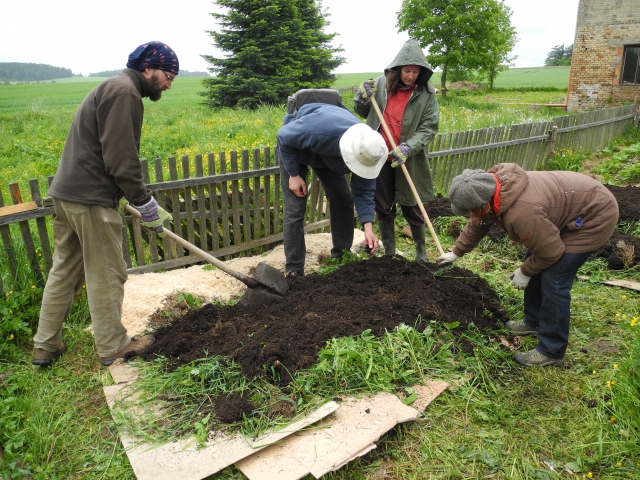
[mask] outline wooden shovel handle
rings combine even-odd
[[[432,237],[441,256],[445,254],[439,241],[436,233],[431,223],[417,191],[404,163],[403,162],[400,166],[404,174],[425,221],[428,227]],[[374,96],[372,94],[369,98],[380,120],[385,133],[394,150],[397,146],[391,134],[381,111]]]
[[[182,238],[167,228],[163,228],[163,233],[167,236],[193,253],[199,256],[204,260],[214,265],[224,272],[242,282],[250,288],[257,288],[260,284],[257,280],[229,267],[229,266],[220,260]],[[141,220],[141,215],[139,211],[128,204],[125,207],[126,211],[137,218]]]

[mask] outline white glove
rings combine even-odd
[[[451,252],[447,252],[436,259],[437,264],[442,266],[447,265],[452,263],[458,258],[459,258],[455,253]]]
[[[522,269],[518,268],[512,273],[511,277],[511,285],[517,289],[522,290],[526,288],[529,282],[531,277],[522,274],[521,270]]]

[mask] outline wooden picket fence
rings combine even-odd
[[[142,162],[145,182],[153,190],[160,205],[172,215],[171,228],[173,232],[216,257],[226,259],[239,254],[258,254],[282,241],[282,211],[278,154],[272,161],[271,148],[237,152],[197,155],[192,159],[185,155],[179,161],[174,157]],[[634,121],[634,104],[575,115],[560,116],[548,122],[494,127],[462,132],[438,134],[429,146],[428,153],[436,189],[446,191],[452,178],[467,168],[487,169],[496,163],[505,162],[517,163],[527,170],[544,169],[550,156],[558,149],[599,150],[610,140],[623,134],[625,128]],[[23,266],[29,270],[26,274],[42,286],[52,265],[51,222],[46,220],[54,214],[51,198],[42,198],[42,187],[35,178],[29,182],[31,201],[24,201],[17,183],[9,184],[9,195],[13,205],[4,206],[3,192],[0,186],[0,230],[6,261],[0,263],[0,293],[4,292],[3,279],[10,277],[17,278]],[[170,240],[148,235],[138,220],[126,215],[123,222],[123,250],[129,273],[141,273],[190,265],[202,260]],[[329,230],[329,209],[320,183],[313,174],[309,188],[309,206],[305,223],[305,231]],[[19,251],[26,253],[27,265],[18,265]],[[12,234],[12,225],[19,231],[22,242],[16,240]]]

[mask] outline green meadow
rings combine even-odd
[[[437,398],[418,420],[396,426],[378,440],[376,449],[325,476],[326,480],[423,479],[571,480],[640,478],[640,322],[640,292],[604,285],[608,279],[638,280],[638,266],[612,272],[601,258],[588,261],[580,271],[572,292],[571,337],[564,367],[524,368],[514,362],[509,347],[490,340],[473,328],[454,334],[459,325],[434,321],[423,333],[406,324],[379,338],[368,334],[329,341],[315,366],[298,374],[291,385],[281,390],[265,379],[248,381],[233,363],[214,357],[167,372],[161,361],[139,365],[144,376],[140,397],[153,403],[162,398],[178,399],[162,421],[146,425],[144,415],[134,419],[112,418],[102,388],[114,380],[99,361],[90,330],[91,323],[86,294],[81,292],[63,329],[67,351],[50,369],[31,366],[32,341],[43,290],[25,267],[29,262],[23,249],[17,248],[19,279],[9,278],[6,257],[0,255],[0,273],[9,289],[0,300],[0,479],[107,479],[132,480],[136,478],[118,434],[118,427],[136,428],[150,439],[191,435],[203,442],[214,420],[201,410],[219,395],[247,391],[254,405],[267,406],[276,398],[293,404],[300,413],[335,397],[402,390],[411,398],[410,386],[426,378],[448,381],[450,388]],[[141,155],[150,159],[272,146],[285,111],[284,105],[262,107],[257,110],[212,110],[200,104],[200,78],[178,79],[160,102],[146,102]],[[7,183],[16,181],[26,193],[29,178],[44,179],[55,172],[71,121],[81,100],[101,79],[73,79],[54,83],[0,86],[0,187],[7,205]],[[439,99],[441,133],[550,119],[566,112],[540,105],[564,101],[569,67],[514,69],[499,75],[495,92],[461,92]],[[507,240],[485,241],[455,263],[487,280],[511,320],[522,320],[523,292],[509,286],[508,274],[521,263],[522,249]],[[640,145],[640,132],[632,131],[597,152],[558,151],[549,164],[552,169],[583,171],[599,162],[599,172],[613,184],[635,174]],[[243,421],[228,428],[250,435],[292,421],[288,418],[268,416],[259,408]],[[462,217],[438,217],[433,222],[443,249],[451,248],[455,240],[449,233],[464,224]],[[335,87],[349,87],[377,73],[339,75]],[[413,241],[398,233],[397,248],[410,261],[414,257]],[[216,480],[246,479],[233,465],[208,478]],[[618,225],[626,233],[640,237],[640,221]],[[534,349],[536,338],[521,338],[520,350]],[[426,254],[432,262],[439,253],[429,241]],[[460,348],[460,337],[474,345],[473,352]],[[11,234],[19,244],[20,230],[13,224]],[[507,331],[497,324],[496,333],[507,340]],[[344,93],[343,102],[350,108],[352,93]],[[319,274],[342,266],[326,265]],[[347,255],[346,261],[358,261],[363,257]]]
[[[145,100],[145,116],[141,146],[141,156],[148,159],[222,152],[274,146],[276,134],[285,113],[285,105],[270,106],[266,105],[254,111],[235,109],[213,110],[203,105],[199,93],[204,90],[198,77],[179,78],[157,103]],[[0,186],[15,182],[25,189],[29,179],[36,178],[42,181],[55,173],[73,116],[85,95],[103,79],[74,77],[52,83],[0,85]],[[536,107],[542,104],[563,102],[567,84],[568,67],[554,67],[548,69],[513,69],[498,76],[495,92],[456,92],[443,99],[439,96],[440,112],[440,132],[462,131],[500,125],[519,124],[546,120],[564,113],[556,108]],[[337,75],[336,88],[354,86],[375,73]],[[352,109],[353,93],[343,92],[343,103]],[[566,79],[550,87],[547,82],[552,75],[556,83],[561,73]],[[509,85],[508,89],[501,84],[503,80]]]

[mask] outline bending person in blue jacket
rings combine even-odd
[[[375,181],[388,155],[385,142],[381,135],[363,123],[344,107],[320,103],[311,103],[302,106],[295,114],[286,115],[277,136],[277,143],[279,150],[281,179],[283,192],[285,269],[288,275],[304,276],[305,253],[304,222],[306,207],[307,183],[308,170],[310,166],[321,181],[330,205],[330,220],[332,239],[331,257],[340,258],[344,249],[351,249],[354,233],[354,205],[365,232],[365,245],[373,252],[378,244],[378,240],[373,231]],[[350,189],[345,175],[351,173]]]

